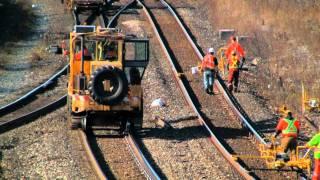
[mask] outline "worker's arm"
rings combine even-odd
[[[238,53],[239,53],[239,54],[243,59],[245,57],[245,53],[243,49],[239,43],[238,43],[236,48]]]
[[[273,136],[274,137],[276,138],[281,132],[281,130],[276,130],[276,131]]]
[[[298,119],[295,123],[295,125],[297,128],[297,132],[299,135],[300,129],[300,121]]]
[[[278,123],[276,129],[276,131],[273,136],[276,137],[281,133],[284,128],[284,123],[282,118],[281,118]]]
[[[314,136],[312,138],[306,145],[308,147],[312,147],[317,146],[320,142],[320,133],[319,133]]]
[[[205,71],[204,70],[205,66],[204,68],[205,65],[206,57],[205,55],[201,63],[201,71]]]

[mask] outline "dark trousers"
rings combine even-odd
[[[239,70],[237,69],[229,69],[228,81],[228,85],[229,87],[233,85],[236,89],[238,88],[239,80]]]

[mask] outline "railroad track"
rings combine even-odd
[[[80,133],[82,137],[81,139],[83,144],[85,144],[85,148],[91,163],[97,175],[101,179],[147,179],[160,179],[156,172],[153,169],[150,164],[145,157],[137,144],[133,135],[129,133],[129,136],[109,135],[105,135],[105,132],[100,130],[99,131],[95,131],[85,134],[81,131]],[[99,156],[99,162],[95,159]]]
[[[0,117],[10,113],[18,109],[27,104],[32,100],[34,96],[46,90],[48,90],[49,87],[56,82],[58,78],[67,73],[67,70],[69,66],[69,64],[68,64],[65,66],[59,71],[55,74],[51,76],[48,80],[36,87],[27,93],[16,100],[8,104],[1,107],[0,108]]]
[[[230,145],[227,137],[221,138],[226,135],[225,132],[215,132],[220,138],[218,139],[212,131],[213,128],[215,131],[224,130],[221,125],[227,121],[221,121],[222,124],[214,124],[217,123],[216,119],[212,119],[209,117],[203,117],[206,113],[205,108],[203,108],[213,104],[202,104],[203,100],[194,104],[194,99],[207,99],[208,97],[202,95],[203,91],[201,88],[201,81],[199,82],[187,73],[191,66],[190,65],[194,66],[197,60],[202,57],[202,54],[199,55],[199,51],[195,51],[196,46],[189,44],[189,51],[185,50],[186,49],[171,44],[169,38],[166,39],[166,43],[170,48],[171,52],[167,52],[167,57],[174,60],[171,62],[175,73],[177,82],[181,86],[181,90],[185,95],[186,100],[196,112],[199,118],[200,123],[207,129],[210,135],[210,139],[220,151],[226,159],[241,175],[247,179],[251,179],[260,174],[255,172],[254,174],[250,173],[238,163],[231,158],[230,151],[242,152],[243,149],[238,150],[237,148],[242,148],[233,146],[226,148],[222,145]],[[255,131],[250,121],[245,117],[244,112],[239,104],[235,105],[233,97],[224,90],[223,84],[221,79],[218,79],[218,84],[217,88],[221,91],[216,97],[211,97],[208,99],[218,102],[224,103],[223,107],[230,112],[230,110],[234,111],[234,114],[228,114],[227,118],[235,120],[239,118],[244,126],[251,130],[253,134],[260,142],[264,142],[262,135]],[[155,17],[161,19],[165,26],[164,20],[169,20],[168,14],[173,13],[172,10],[168,13],[168,7],[162,7],[164,8],[154,9],[151,11]],[[246,143],[253,143],[248,140],[247,131],[242,129],[238,121],[234,121],[235,123],[228,124],[233,128],[239,129],[240,134],[244,133],[245,137],[243,141]],[[49,106],[54,109],[59,105],[56,104],[64,104],[66,98],[64,95],[62,98]],[[175,17],[177,19],[168,21],[175,31],[179,29],[183,27],[182,23],[174,25],[179,28],[178,29],[173,27],[175,21],[180,19]],[[187,41],[190,42],[190,36],[188,41],[182,35],[188,31],[182,30],[185,32],[180,33],[179,40]],[[170,34],[171,29],[162,29],[163,36],[168,37],[167,34]],[[162,14],[155,11],[165,11],[166,16],[161,17],[156,15]],[[181,55],[187,51],[188,52],[193,52],[194,54]],[[274,177],[266,175],[271,172],[261,174],[265,177]],[[188,62],[180,61],[182,59],[192,59]],[[41,108],[37,112],[47,113]],[[145,1],[146,4],[150,3],[156,3],[153,1]],[[161,21],[157,26],[164,27]],[[245,165],[250,164],[250,162],[243,161]],[[1,130],[6,125],[0,125]],[[183,52],[179,52],[179,48],[183,49]],[[234,144],[243,144],[239,141]],[[174,37],[172,37],[171,41],[175,41]],[[224,113],[220,117],[226,117]],[[164,43],[162,48],[166,49]],[[144,170],[148,172],[153,170]],[[195,92],[191,90],[195,88]],[[190,91],[193,95],[189,95]],[[140,157],[139,159],[146,159]],[[202,107],[198,107],[199,104]],[[33,116],[32,114],[27,116]],[[24,117],[19,119],[25,119]],[[247,150],[243,151],[247,153]],[[228,107],[226,104],[228,102]],[[150,175],[149,178],[153,176]],[[224,100],[227,99],[227,102]],[[23,120],[18,121],[22,122]],[[229,129],[234,130],[228,127]],[[166,5],[164,1],[162,1]]]
[[[65,85],[66,77],[64,76],[59,79],[56,85],[52,84],[53,87],[43,92],[28,98],[29,102],[23,106],[16,107],[15,111],[13,111],[5,115],[0,116],[0,133],[7,131],[24,124],[32,121],[39,117],[48,113],[66,104]]]
[[[269,179],[274,178],[286,178],[290,172],[268,171],[260,168],[265,166],[263,161],[240,160],[240,164],[232,160],[230,153],[243,154],[259,154],[257,147],[257,143],[251,139],[251,135],[260,143],[266,144],[263,134],[256,131],[253,123],[237,101],[235,97],[226,90],[223,80],[219,76],[216,82],[219,93],[214,96],[209,96],[205,94],[202,88],[201,78],[196,78],[191,75],[190,71],[191,67],[195,66],[204,57],[192,40],[188,32],[173,9],[163,0],[157,1],[150,0],[142,2],[147,6],[160,8],[144,9],[149,19],[167,57],[170,61],[173,73],[187,101],[197,114],[200,122],[208,131],[210,135],[210,139],[228,161],[241,175],[247,179],[257,178],[261,177]],[[293,177],[296,175],[293,171],[289,176]],[[148,15],[149,12],[152,16]]]

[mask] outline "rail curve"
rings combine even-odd
[[[165,54],[171,65],[173,73],[178,84],[187,102],[197,115],[199,120],[200,124],[204,126],[209,133],[211,142],[214,144],[224,157],[237,171],[240,175],[241,175],[246,179],[254,179],[246,169],[241,166],[238,162],[234,161],[231,155],[220,142],[218,139],[211,130],[200,113],[198,109],[194,104],[187,90],[184,85],[183,81],[178,77],[178,72],[167,49],[167,48],[164,43],[156,25],[155,26],[154,20],[151,16],[149,11],[145,6],[140,0],[137,0],[142,7],[155,33]]]

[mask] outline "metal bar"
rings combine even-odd
[[[133,153],[138,161],[139,164],[143,169],[148,179],[155,180],[159,180],[161,179],[156,172],[152,167],[143,154],[139,148],[139,147],[135,141],[132,135],[130,133],[129,135],[125,137],[127,142],[129,145],[130,149]]]
[[[122,12],[135,2],[137,1],[133,0],[127,4],[123,7],[112,17],[107,26],[107,28],[110,28],[114,22]]]
[[[84,42],[84,37],[82,36],[80,37],[81,41],[81,72],[80,70],[81,75],[84,75],[84,44],[83,40]]]
[[[67,64],[67,65],[55,74],[52,76],[46,81],[37,87],[27,93],[18,99],[8,104],[1,107],[0,110],[0,116],[2,116],[11,112],[15,109],[17,109],[17,106],[22,105],[25,101],[29,99],[33,96],[38,93],[42,90],[45,89],[57,79],[61,76],[61,75],[66,73],[69,66],[69,64]]]
[[[42,115],[44,115],[66,104],[67,99],[67,95],[64,95],[56,101],[53,102],[37,109],[29,113],[14,119],[8,121],[4,123],[0,124],[0,134],[11,130],[24,124],[26,124],[39,117]]]
[[[106,180],[107,178],[103,171],[102,170],[94,155],[92,150],[88,141],[88,139],[86,135],[82,130],[78,130],[81,141],[82,144],[84,148],[89,159],[88,159],[90,163],[98,178],[102,180]]]

